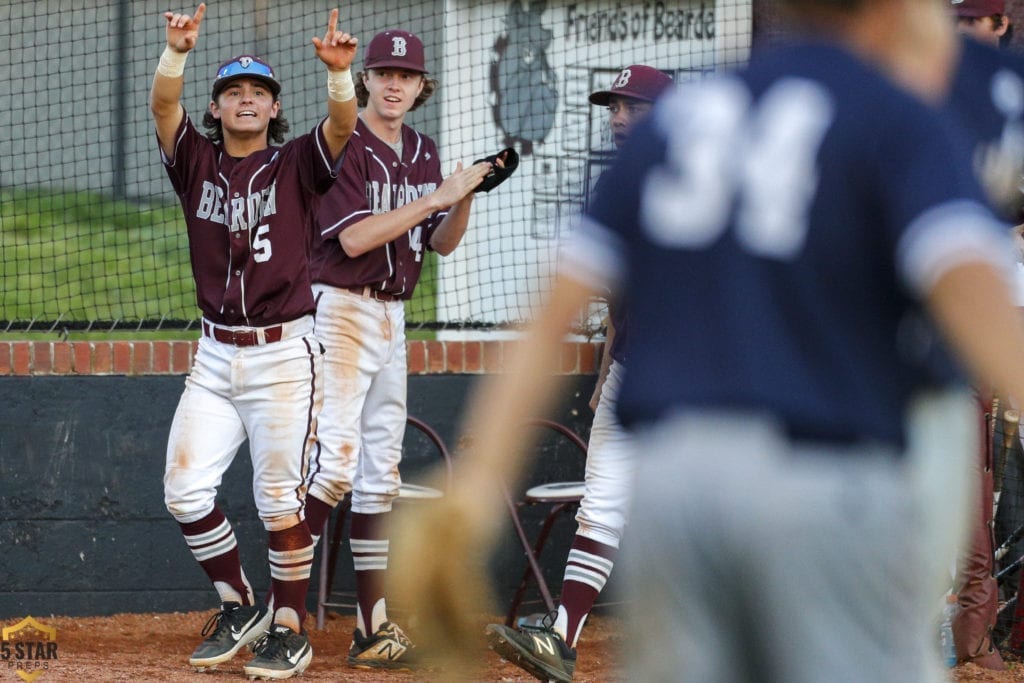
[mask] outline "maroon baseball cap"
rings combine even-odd
[[[951,0],[953,9],[958,17],[972,18],[976,18],[1000,14],[1005,14],[1005,0]]]
[[[212,87],[212,99],[216,100],[221,91],[232,81],[238,78],[253,78],[264,82],[271,90],[275,99],[279,96],[281,87],[275,76],[272,67],[264,60],[258,57],[250,55],[240,55],[224,62],[218,67]]]
[[[423,73],[429,73],[425,68],[423,42],[415,35],[407,31],[396,29],[391,29],[378,33],[370,42],[364,56],[364,69],[381,68],[400,68]]]
[[[662,71],[646,65],[631,65],[621,70],[613,81],[611,89],[593,92],[589,97],[590,103],[600,106],[607,106],[612,96],[622,96],[650,102],[655,101],[659,95],[673,84],[672,79]]]

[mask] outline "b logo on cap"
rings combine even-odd
[[[624,87],[628,84],[630,80],[632,75],[631,70],[627,68],[622,71],[612,87],[615,89],[620,89]]]
[[[405,56],[407,53],[407,40],[403,37],[397,36],[392,38],[393,43],[392,56]]]
[[[243,68],[248,68],[252,62],[252,57],[244,56],[239,59],[239,62]]]

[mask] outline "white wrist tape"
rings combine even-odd
[[[178,52],[167,46],[161,55],[157,69],[157,72],[165,77],[174,78],[183,76],[185,64],[188,56],[188,52]]]
[[[328,71],[327,87],[329,99],[336,101],[344,102],[354,98],[355,94],[354,84],[351,75],[350,68],[343,71]]]

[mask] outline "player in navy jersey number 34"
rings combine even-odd
[[[1008,233],[990,211],[972,170],[968,146],[952,123],[918,97],[942,98],[955,60],[956,39],[942,0],[785,0],[801,29],[793,44],[755,57],[747,70],[684,85],[660,101],[619,153],[561,259],[555,290],[508,374],[490,379],[472,402],[467,423],[477,441],[456,465],[456,486],[439,506],[404,520],[409,537],[430,537],[430,550],[410,572],[399,562],[396,578],[413,597],[450,574],[455,585],[473,586],[472,563],[444,563],[494,539],[503,511],[495,483],[518,472],[526,443],[518,428],[526,413],[547,410],[557,377],[550,374],[564,331],[595,289],[606,284],[623,293],[630,318],[629,366],[619,394],[618,414],[636,436],[637,467],[628,556],[621,562],[628,589],[627,669],[631,679],[646,681],[944,681],[933,633],[955,545],[964,535],[971,466],[978,438],[975,405],[961,367],[980,385],[995,383],[1024,400],[1023,328],[1011,300]],[[441,533],[450,518],[464,522],[457,535]],[[454,603],[464,592],[453,590],[443,597]]]
[[[186,54],[195,47],[206,7],[201,3],[193,16],[165,12],[167,44],[153,80],[150,102],[163,163],[185,214],[203,331],[198,351],[170,429],[164,483],[166,506],[179,524],[188,546],[217,591],[222,605],[202,630],[206,638],[192,654],[189,663],[200,670],[214,668],[251,643],[255,656],[243,669],[251,677],[284,679],[302,673],[312,660],[312,649],[302,627],[314,546],[304,518],[305,477],[316,440],[316,421],[322,405],[323,348],[315,337],[309,260],[319,200],[335,180],[335,166],[355,126],[356,104],[349,68],[357,47],[356,38],[337,30],[338,10],[331,11],[324,38],[312,38],[317,56],[328,68],[327,117],[309,132],[277,148],[288,128],[279,99],[281,86],[269,63],[248,54],[225,61],[218,69],[204,121],[209,136],[202,136],[180,103]],[[269,561],[275,603],[268,607],[257,598],[241,566],[235,535],[215,500],[220,481],[245,438],[249,440],[256,508],[269,536]]]

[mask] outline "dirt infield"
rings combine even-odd
[[[972,664],[959,665],[953,670],[950,680],[960,683],[1008,683],[1024,681],[1024,666],[1020,661],[1008,656],[1006,661],[1007,671],[997,672],[984,669]]]
[[[156,681],[211,683],[221,680],[246,680],[241,670],[248,656],[247,650],[213,672],[197,674],[187,666],[187,657],[201,638],[199,633],[210,612],[127,614],[105,617],[72,618],[66,617],[36,617],[46,625],[57,629],[58,659],[50,662],[35,682],[72,681],[130,681],[137,683]],[[422,672],[383,672],[351,670],[343,663],[354,625],[354,617],[330,613],[323,631],[310,628],[309,635],[315,652],[314,661],[299,681],[383,681],[406,683],[428,679]],[[624,683],[631,679],[620,667],[619,647],[622,642],[621,621],[614,616],[594,615],[589,620],[581,639],[575,681],[582,683]],[[1024,683],[1024,665],[1017,658],[1007,657],[1008,670],[1004,672],[991,672],[972,665],[960,665],[951,672],[949,681],[977,683]],[[481,669],[472,676],[472,680],[506,683],[527,683],[535,679],[488,650],[481,637]],[[0,683],[23,680],[4,661],[0,666]],[[459,676],[440,676],[454,681]]]
[[[58,658],[34,683],[73,681],[131,681],[135,683],[158,681],[208,683],[244,680],[243,667],[249,656],[247,649],[214,672],[198,674],[187,665],[188,656],[201,639],[200,630],[211,613],[194,612],[190,613],[134,614],[87,618],[37,617],[44,625],[57,628]],[[354,617],[331,613],[323,631],[317,631],[312,616],[306,621],[315,656],[311,666],[298,681],[386,681],[400,683],[425,680],[424,673],[362,671],[349,668],[343,663],[354,626]],[[618,668],[616,649],[621,630],[617,618],[595,615],[589,622],[580,643],[576,681],[587,683],[624,683],[629,679]],[[481,669],[473,676],[473,680],[513,683],[533,681],[533,677],[488,651],[481,635]],[[23,680],[3,662],[0,666],[0,683]]]

